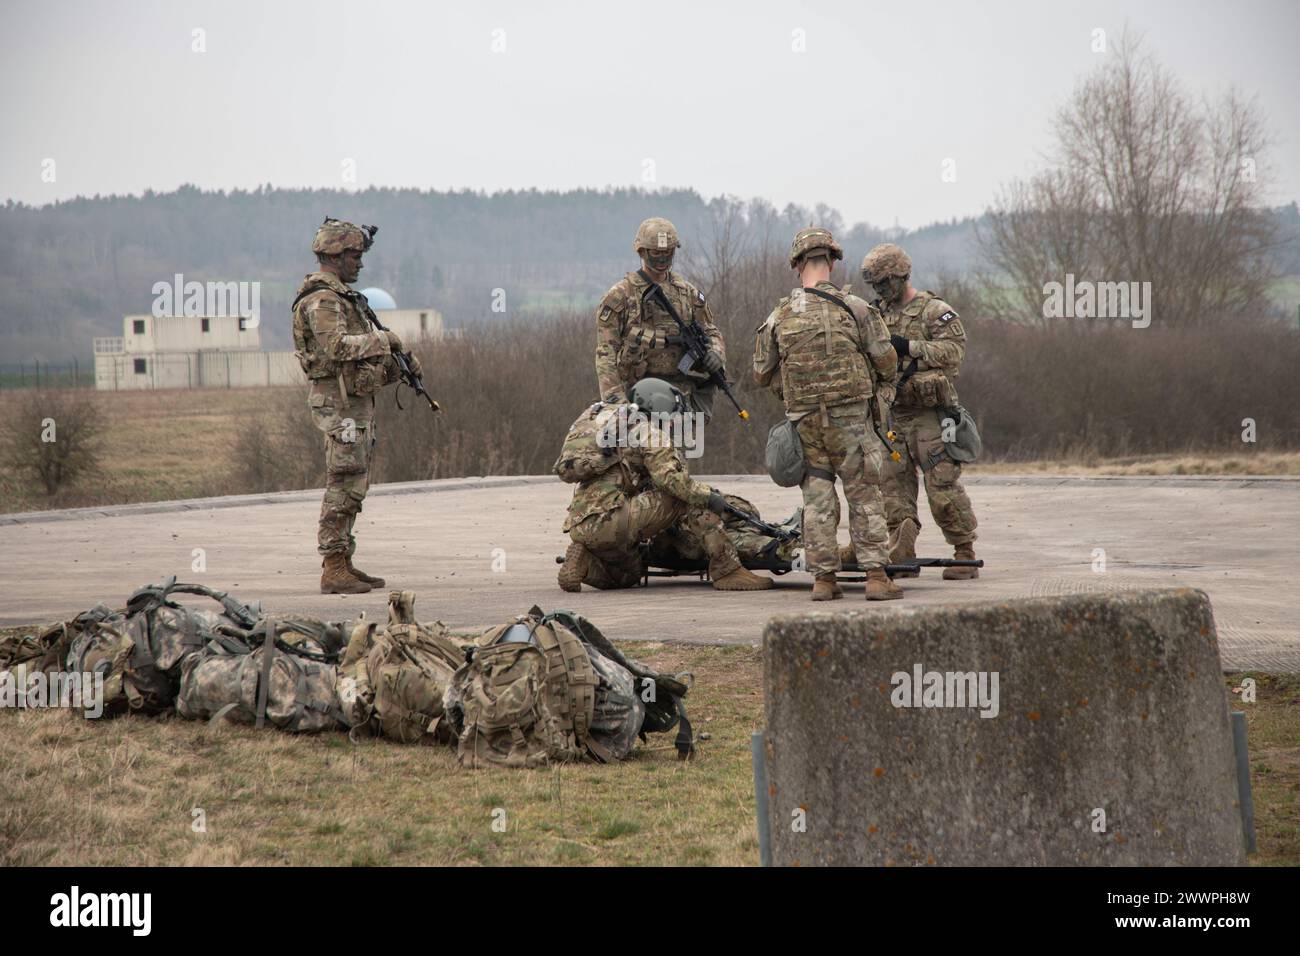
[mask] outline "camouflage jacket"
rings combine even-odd
[[[865,401],[874,393],[876,383],[889,383],[895,374],[897,355],[890,342],[889,334],[879,313],[867,301],[851,294],[849,285],[842,290],[827,281],[818,283],[815,289],[843,300],[849,311],[822,297],[799,288],[783,299],[756,330],[753,366],[754,379],[758,384],[770,387],[784,400],[789,418],[796,419],[818,408]]]
[[[649,420],[644,419],[629,429],[626,444],[618,449],[619,463],[598,476],[579,485],[574,493],[563,528],[566,532],[585,518],[617,509],[627,500],[641,491],[652,488],[668,493],[692,506],[703,507],[708,503],[710,488],[690,477],[685,460],[680,451],[672,445],[670,437]]]
[[[369,307],[364,297],[330,273],[316,272],[306,276],[295,295],[300,296],[293,313],[293,331],[296,355],[306,374],[313,382],[337,379],[343,391],[350,395],[370,394],[391,379],[390,347],[386,336],[372,327],[363,311]]]
[[[962,322],[951,306],[931,292],[921,291],[903,307],[887,307],[881,313],[890,333],[909,339],[909,356],[900,357],[900,370],[906,370],[916,359],[916,370],[898,394],[896,404],[903,407],[950,405],[958,402],[954,382],[965,355],[966,335]]]
[[[615,284],[602,299],[597,314],[596,371],[600,397],[608,399],[612,394],[625,401],[632,384],[646,376],[663,378],[689,394],[706,382],[708,377],[701,368],[688,375],[677,371],[677,365],[685,353],[683,346],[669,341],[680,335],[678,327],[656,296],[646,298],[651,284],[637,272],[631,272]],[[710,345],[725,357],[724,345],[701,291],[671,270],[662,287],[684,323],[696,322],[708,338]]]

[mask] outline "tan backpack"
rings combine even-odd
[[[354,630],[340,667],[339,694],[347,723],[357,730],[406,743],[451,743],[455,737],[442,725],[444,696],[458,667],[465,661],[465,652],[442,623],[418,624],[414,618],[414,591],[391,591],[389,597],[389,622],[386,628],[377,627],[377,622],[359,624]]]
[[[594,715],[599,679],[582,641],[564,625],[548,620],[536,606],[515,621],[488,631],[455,676],[446,698],[446,709],[457,729],[457,751],[460,764],[468,769],[494,766],[527,767],[580,760],[588,753],[589,733]]]
[[[569,429],[559,456],[553,467],[553,472],[566,483],[581,483],[601,475],[619,463],[620,459],[616,433],[611,435],[608,431],[617,426],[617,415],[620,405],[597,402],[584,411]]]

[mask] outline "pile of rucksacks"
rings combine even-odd
[[[171,580],[136,591],[121,610],[102,605],[34,634],[0,640],[0,674],[62,671],[103,677],[102,715],[176,713],[185,718],[272,726],[295,733],[336,729],[398,741],[453,746],[463,767],[526,767],[587,759],[606,762],[627,758],[639,738],[677,728],[676,749],[683,760],[693,751],[691,728],[682,702],[690,683],[657,672],[622,654],[590,621],[566,611],[544,613],[537,606],[509,622],[482,632],[455,632],[439,622],[416,623],[413,592],[390,591],[387,624],[368,621],[325,622],[291,615],[276,616],[205,586]],[[218,606],[200,609],[180,602],[180,596],[207,597]]]

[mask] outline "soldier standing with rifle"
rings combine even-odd
[[[804,502],[803,528],[808,568],[816,576],[811,600],[822,601],[843,597],[836,577],[842,562],[835,540],[841,509],[835,483],[839,477],[849,506],[851,543],[859,565],[867,571],[866,600],[901,599],[903,591],[886,574],[888,535],[880,484],[884,453],[882,442],[873,432],[870,405],[877,382],[892,383],[897,357],[881,318],[865,301],[830,283],[834,261],[844,258],[842,250],[828,230],[812,227],[797,232],[788,259],[803,286],[782,300],[757,330],[753,366],[756,383],[772,387],[783,399],[789,421],[794,422],[806,465],[801,486]]]
[[[308,403],[315,425],[325,435],[326,485],[319,519],[318,550],[323,556],[322,593],[364,593],[384,586],[386,581],[357,569],[351,560],[357,546],[352,530],[369,486],[369,472],[376,440],[374,428],[375,394],[384,386],[404,381],[428,398],[420,379],[421,368],[415,356],[405,351],[398,335],[381,327],[363,295],[351,288],[362,268],[362,256],[371,247],[377,228],[327,218],[316,234],[312,247],[320,269],[306,276],[297,293],[293,306],[294,351],[309,381]]]
[[[899,357],[900,375],[894,411],[901,459],[885,464],[884,496],[891,537],[891,560],[903,563],[915,556],[915,544],[919,531],[917,468],[921,471],[932,515],[958,560],[975,562],[973,546],[977,524],[971,502],[960,480],[962,465],[946,452],[941,411],[958,404],[954,381],[965,355],[966,334],[957,312],[933,293],[915,290],[910,280],[912,262],[904,249],[888,242],[874,247],[863,260],[862,274],[880,299],[877,303]],[[967,580],[979,577],[978,567],[968,565],[944,568],[943,579]]]
[[[650,218],[641,223],[632,246],[642,261],[642,268],[623,277],[603,298],[597,313],[596,371],[600,398],[614,402],[626,401],[632,385],[646,376],[662,379],[679,389],[686,397],[692,411],[703,412],[706,421],[711,417],[715,392],[719,387],[735,402],[725,377],[725,345],[699,289],[671,269],[674,256],[681,243],[674,225],[664,218]],[[736,405],[742,419],[748,416]]]

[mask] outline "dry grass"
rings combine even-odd
[[[1248,740],[1258,853],[1250,859],[1257,865],[1300,866],[1300,675],[1276,675],[1248,672],[1225,677],[1232,708],[1247,713]],[[1244,704],[1230,691],[1249,675],[1257,681],[1257,702]]]
[[[72,486],[48,497],[33,482],[0,473],[0,512],[8,512],[200,497],[257,490],[230,488],[228,455],[241,429],[254,420],[267,401],[291,390],[299,397],[306,416],[302,389],[255,388],[232,390],[169,390],[126,392],[87,392],[102,412],[104,424],[104,450],[100,475],[94,481]],[[0,391],[0,416],[23,393],[19,390]]]
[[[1084,457],[1030,461],[1004,461],[978,462],[963,469],[965,473],[972,475],[991,474],[1093,476],[1180,476],[1184,475],[1253,476],[1277,476],[1300,475],[1300,452],[1286,453],[1271,453],[1261,452],[1256,454],[1211,456],[1207,455],[1136,456],[1108,459]]]
[[[320,448],[300,388],[92,393],[106,420],[102,476],[47,497],[33,481],[0,473],[0,513],[189,498],[315,486]],[[501,439],[500,432],[479,433],[473,446],[462,440],[463,428],[448,432],[450,418],[431,426],[415,407],[402,412],[386,407],[392,400],[387,396],[375,480],[405,480],[461,474],[542,473],[549,470],[555,443],[537,438],[537,447],[523,453],[520,447],[522,431],[508,442],[518,452],[492,464],[483,459],[483,441]],[[1134,455],[1120,458],[1079,453],[1036,460],[990,460],[968,466],[968,474],[1139,475],[1300,475],[1300,452],[1259,452],[1233,454]],[[750,468],[734,468],[730,453],[711,472],[706,462],[700,470],[714,474],[761,471],[761,453]],[[271,437],[266,458],[260,479],[248,463],[263,436]],[[0,391],[0,416],[17,391]],[[723,429],[737,428],[729,422],[716,427]],[[568,421],[556,427],[562,434]]]
[[[372,739],[353,744],[341,733],[305,737],[169,718],[86,721],[63,712],[0,711],[0,865],[234,865],[239,864],[398,865],[754,865],[757,858],[749,735],[763,724],[760,651],[747,647],[702,647],[631,644],[628,650],[664,671],[692,670],[697,676],[690,709],[696,732],[710,735],[691,764],[679,763],[668,736],[654,737],[627,762],[610,766],[583,765],[534,771],[464,771],[447,749],[399,746]],[[1228,699],[1247,711],[1259,850],[1255,865],[1300,865],[1300,677],[1258,675],[1258,703],[1238,705],[1230,691],[1244,674],[1225,677]],[[193,831],[193,808],[206,811],[206,833]],[[496,808],[505,809],[506,832],[492,831]]]
[[[709,733],[694,762],[679,763],[669,735],[654,737],[627,762],[610,766],[580,765],[537,771],[464,771],[449,750],[366,740],[354,745],[341,733],[307,737],[172,719],[86,720],[60,712],[0,712],[0,865],[317,864],[332,865],[753,864],[757,856],[749,737],[761,723],[760,658],[751,647],[699,648],[644,644],[631,650],[664,671],[694,670],[697,680],[690,711],[697,733]],[[207,833],[193,832],[193,808],[205,810]],[[491,830],[495,808],[506,810],[506,832]]]

